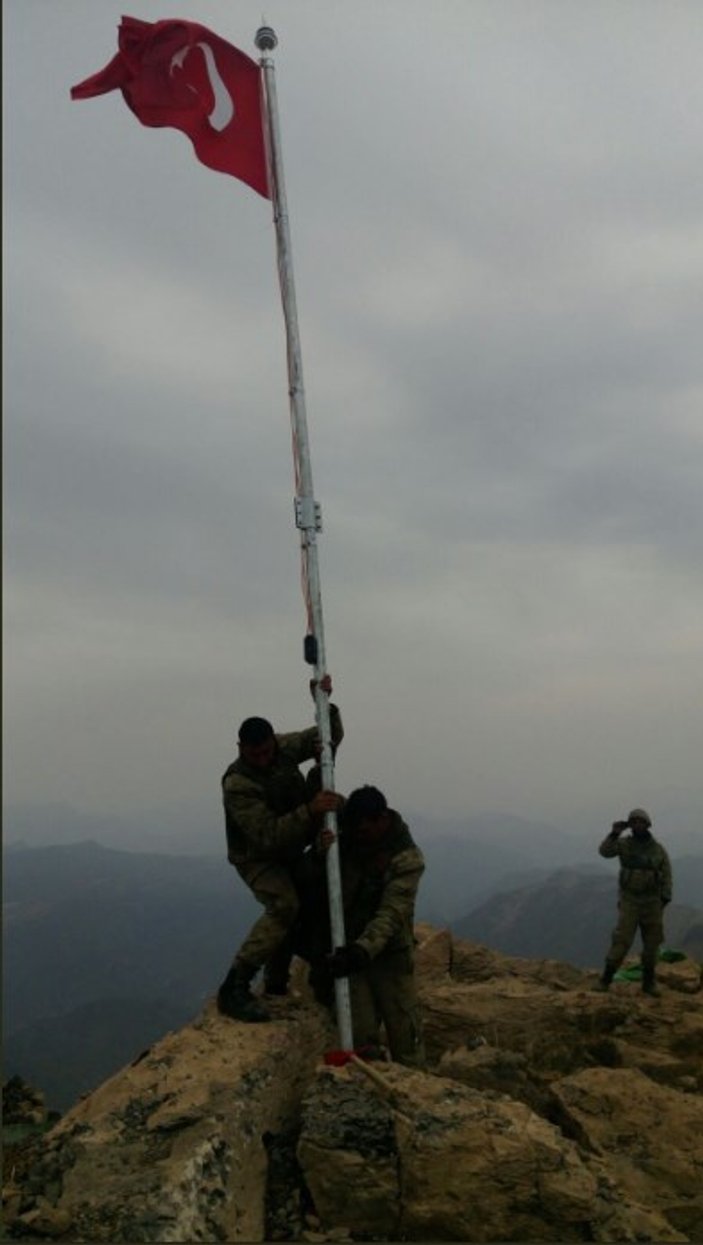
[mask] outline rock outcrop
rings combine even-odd
[[[211,1002],[193,1023],[167,1036],[77,1105],[8,1173],[4,1194],[7,1229],[12,1236],[71,1241],[455,1240],[468,1241],[695,1241],[703,1237],[703,1003],[698,966],[688,961],[661,967],[662,998],[649,998],[633,983],[615,984],[607,995],[592,992],[595,976],[556,962],[519,960],[421,925],[417,964],[431,1065],[426,1073],[384,1063],[327,1068],[320,1057],[338,1042],[326,1012],[309,997],[301,979],[291,996],[275,1003],[272,1023],[248,1026],[220,1017]]]
[[[323,1051],[335,1041],[326,1011],[293,999],[275,1005],[281,1019],[265,1025],[244,1025],[221,1018],[211,1002],[195,1022],[168,1035],[70,1110],[47,1136],[21,1181],[14,1177],[4,1191],[6,1223],[16,1235],[60,1236],[67,1240],[140,1242],[257,1241],[264,1240],[269,1140],[297,1124],[300,1100]]]
[[[606,1163],[597,1161],[543,1118],[506,1096],[485,1094],[440,1077],[432,1077],[392,1064],[383,1074],[393,1095],[383,1103],[374,1087],[362,1080],[350,1085],[350,1074],[330,1069],[320,1072],[305,1101],[298,1157],[323,1227],[335,1227],[340,1221],[358,1234],[392,1240],[449,1241],[678,1241],[690,1239],[676,1231],[664,1215],[633,1199],[624,1185],[611,1177]]]

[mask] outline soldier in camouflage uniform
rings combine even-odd
[[[355,1047],[378,1045],[380,1023],[384,1022],[391,1059],[409,1066],[424,1067],[425,1055],[414,976],[414,908],[417,889],[425,866],[424,860],[400,814],[388,807],[383,793],[368,785],[350,793],[341,816],[340,857],[347,946],[335,950],[329,961],[333,977],[349,977]]]
[[[248,718],[239,729],[239,757],[228,767],[222,779],[228,858],[265,910],[240,946],[230,970],[218,991],[217,1006],[224,1015],[247,1021],[269,1020],[269,1012],[250,991],[253,979],[264,965],[268,993],[285,993],[288,964],[291,953],[289,939],[300,908],[295,876],[304,852],[322,826],[325,813],[337,809],[342,801],[338,794],[321,789],[310,791],[299,765],[317,756],[318,734],[315,726],[301,732],[276,735],[265,718]],[[329,705],[334,745],[339,743],[344,732],[337,706]],[[332,692],[328,675],[320,684],[326,693]]]
[[[655,977],[655,966],[658,950],[663,940],[663,910],[672,898],[672,871],[667,851],[651,835],[651,818],[644,809],[636,808],[630,812],[627,821],[616,821],[599,848],[600,855],[607,858],[618,857],[620,861],[618,919],[607,956],[603,973],[596,988],[607,991],[615,973],[625,957],[639,928],[642,938],[642,989],[647,994],[658,995]],[[628,827],[633,833],[624,839],[620,837]]]

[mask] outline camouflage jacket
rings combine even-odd
[[[390,809],[393,821],[389,835],[370,853],[360,853],[342,839],[340,844],[342,880],[347,943],[357,942],[374,958],[383,952],[404,950],[412,952],[414,945],[413,931],[415,898],[420,880],[425,867],[423,855],[413,841],[407,826],[397,812]]]
[[[669,856],[661,844],[650,834],[641,840],[632,835],[623,838],[609,833],[599,847],[600,855],[607,858],[619,857],[620,861],[619,887],[622,893],[631,897],[648,898],[658,897],[664,903],[670,902],[672,895],[672,874]]]
[[[311,795],[299,767],[303,762],[315,758],[318,739],[317,728],[313,726],[301,732],[276,735],[276,753],[271,766],[264,770],[250,767],[241,756],[229,766],[221,780],[225,817],[228,859],[232,865],[260,861],[287,863],[297,858],[312,839],[317,828],[310,815],[308,805]],[[343,729],[338,708],[330,704],[332,740],[336,744],[342,740]]]

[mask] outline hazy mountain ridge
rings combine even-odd
[[[3,812],[5,846],[33,848],[54,845],[69,845],[88,840],[119,850],[166,854],[204,855],[221,858],[225,849],[224,820],[215,782],[212,802],[192,804],[183,803],[116,815],[81,811],[67,804],[7,804]],[[522,869],[526,855],[530,860],[557,851],[553,865],[572,862],[574,851],[585,857],[592,845],[593,852],[610,825],[607,818],[592,818],[581,813],[558,825],[529,817],[493,810],[483,810],[452,818],[428,815],[403,806],[399,810],[422,846],[438,840],[480,841],[487,851],[503,845],[516,854],[514,868]],[[655,819],[655,835],[661,830],[662,839],[674,855],[699,854],[703,838],[697,818],[690,810],[673,809]],[[615,810],[613,816],[625,816],[626,809]]]
[[[40,1087],[50,1108],[65,1111],[81,1096],[109,1077],[120,1067],[169,1031],[186,1023],[193,1017],[196,1008],[182,1004],[178,1000],[131,995],[123,997],[98,998],[61,1014],[43,1018],[18,1028],[4,1040],[4,1077],[15,1074],[17,1068],[31,1071],[32,1083]]]
[[[61,1014],[96,998],[133,996],[162,998],[179,997],[197,1003],[209,983],[212,988],[228,964],[240,938],[258,910],[256,904],[229,864],[210,859],[121,852],[89,842],[76,845],[5,852],[4,903],[6,914],[4,991],[6,1023],[10,1030],[52,1014]]]
[[[426,868],[418,898],[418,918],[440,923],[457,919],[495,892],[523,882],[533,871],[575,863],[585,853],[581,838],[548,824],[506,814],[488,812],[467,816],[464,820],[432,822],[422,817],[409,818],[411,830],[425,857]]]
[[[463,918],[451,923],[457,936],[482,942],[505,954],[564,960],[581,968],[598,967],[602,964],[616,918],[617,867],[608,876],[585,869],[573,868],[557,870],[529,885],[494,895]],[[675,895],[682,901],[670,904],[665,913],[665,937],[667,945],[678,948],[697,959],[703,959],[703,909],[692,901],[703,899],[703,857],[687,857],[673,861]]]
[[[214,991],[259,907],[225,859],[122,852],[89,841],[69,846],[8,850],[4,853],[4,970],[3,975],[4,1075],[17,1072],[45,1089],[50,1107],[62,1110],[174,1024],[184,1024]]]
[[[3,815],[5,848],[24,849],[52,846],[68,846],[87,841],[117,850],[145,853],[199,855],[222,858],[225,848],[224,819],[216,794],[211,805],[190,807],[185,805],[140,813],[126,813],[119,816],[84,812],[64,803],[48,804],[17,804],[5,806]]]

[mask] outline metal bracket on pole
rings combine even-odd
[[[294,506],[296,527],[300,529],[322,532],[322,514],[320,504],[311,497],[295,497]]]

